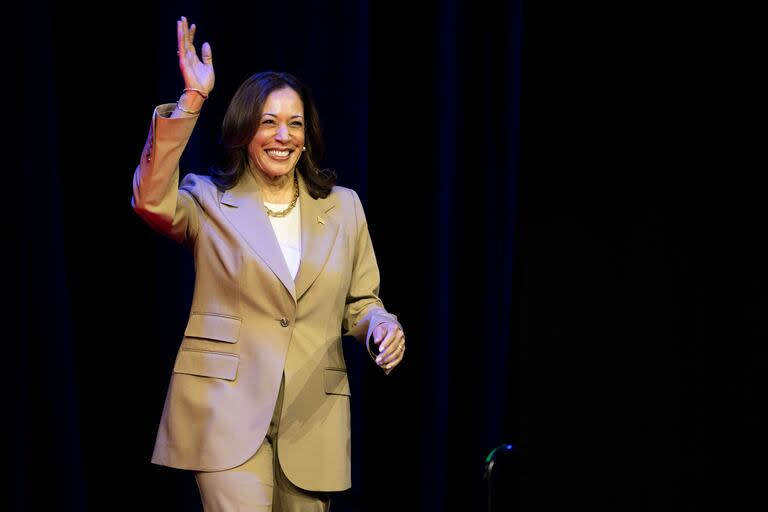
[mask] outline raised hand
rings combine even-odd
[[[177,22],[177,30],[179,65],[186,88],[199,89],[206,95],[213,89],[215,78],[212,61],[212,54],[210,45],[206,41],[202,46],[202,62],[198,56],[193,43],[196,30],[196,24],[189,26],[186,17],[182,16]]]

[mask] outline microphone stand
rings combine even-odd
[[[494,448],[488,455],[485,460],[484,477],[487,481],[488,491],[487,490],[488,508],[488,512],[493,512],[492,504],[492,496],[493,492],[492,481],[492,473],[496,458],[499,453],[512,453],[515,449],[513,445],[508,443],[504,443]]]

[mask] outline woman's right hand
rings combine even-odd
[[[215,79],[212,61],[212,54],[210,45],[206,41],[202,46],[202,62],[198,57],[197,53],[193,44],[196,28],[195,24],[189,26],[186,17],[182,16],[177,22],[178,53],[180,70],[185,84],[185,88],[199,89],[207,95],[213,88]]]

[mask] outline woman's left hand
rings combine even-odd
[[[373,332],[373,341],[379,346],[379,354],[376,359],[376,363],[388,373],[402,361],[405,350],[405,340],[403,331],[397,324],[389,322],[385,322],[378,325]]]

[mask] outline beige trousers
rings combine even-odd
[[[282,471],[276,453],[280,414],[282,406],[284,385],[283,379],[268,433],[262,445],[251,458],[241,465],[224,471],[206,472],[196,472],[195,477],[205,512],[328,512],[330,508],[330,494],[304,490],[293,485]]]

